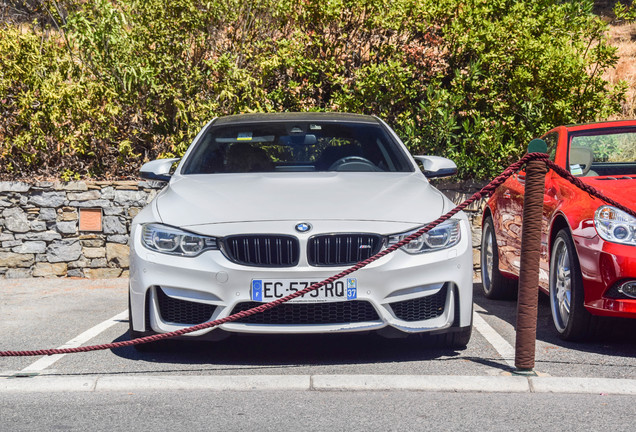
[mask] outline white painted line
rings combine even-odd
[[[475,305],[475,309],[473,313],[473,326],[495,349],[498,353],[509,366],[515,368],[514,360],[515,358],[515,348],[511,345],[498,333],[478,314],[478,309],[483,312],[484,310]]]
[[[128,319],[128,310],[126,310],[84,332],[57,348],[59,349],[66,348],[75,348],[80,346],[92,339],[109,328],[123,320]],[[67,354],[56,354],[54,355],[46,356],[39,359],[27,367],[20,371],[20,373],[35,372],[39,372],[49,367]]]

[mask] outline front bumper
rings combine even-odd
[[[451,331],[471,325],[472,311],[472,256],[470,237],[466,221],[462,221],[462,240],[454,248],[417,255],[410,255],[400,250],[386,256],[346,277],[356,279],[358,289],[356,300],[313,304],[291,303],[282,304],[258,317],[253,316],[240,322],[229,322],[215,327],[230,332],[285,334],[369,331],[391,328],[403,333]],[[242,266],[231,262],[218,250],[208,251],[194,258],[165,255],[148,250],[141,243],[139,229],[133,229],[131,236],[131,260],[130,291],[132,327],[134,331],[164,333],[229,316],[233,311],[244,310],[254,304],[250,295],[252,279],[299,279],[321,281],[342,271],[347,267],[316,267],[308,265],[303,253],[297,266],[285,268],[257,267]],[[188,336],[205,336],[214,329],[210,328],[186,334]],[[306,239],[300,237],[301,252],[306,250]]]
[[[603,241],[600,237],[596,236],[592,238],[575,237],[582,272],[585,295],[585,307],[594,315],[628,318],[636,318],[636,299],[628,297],[619,293],[617,288],[621,283],[632,280],[636,280],[636,247]]]

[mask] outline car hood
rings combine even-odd
[[[586,183],[598,189],[608,197],[629,208],[636,209],[636,194],[634,194],[625,192],[632,190],[636,187],[636,178],[630,177],[594,177],[590,178],[580,178]]]
[[[191,175],[175,178],[156,198],[156,209],[163,223],[184,227],[217,223],[287,220],[298,221],[325,220],[355,220],[404,222],[418,224],[436,219],[441,215],[448,200],[420,174],[416,173],[305,173]]]

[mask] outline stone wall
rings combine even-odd
[[[158,189],[147,182],[128,181],[124,182],[36,182],[32,184],[20,182],[0,182],[0,278],[53,277],[78,277],[97,278],[126,277],[128,273],[128,234],[131,220],[155,195]],[[80,231],[80,213],[84,209],[94,209],[101,217],[101,230]]]
[[[21,182],[0,182],[0,278],[57,277],[75,277],[98,278],[127,277],[129,264],[127,243],[131,220],[158,192],[157,185],[146,182],[80,182],[36,182],[32,184]],[[458,205],[481,188],[482,184],[467,182],[462,183],[434,182],[436,186]],[[469,206],[466,211],[473,224],[474,267],[477,272],[479,268],[479,247],[481,235],[481,202]],[[80,213],[84,209],[101,210],[101,231],[80,231]]]

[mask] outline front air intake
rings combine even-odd
[[[348,301],[346,302],[334,302],[305,304],[299,303],[284,303],[263,312],[240,318],[234,322],[239,323],[281,325],[343,324],[376,321],[380,319],[374,307],[368,301]],[[255,302],[242,302],[235,305],[231,315],[264,304]]]
[[[447,284],[445,284],[437,293],[427,296],[414,299],[391,303],[389,303],[396,317],[399,319],[409,322],[425,320],[435,318],[443,314],[447,296]]]
[[[178,299],[170,297],[158,286],[156,290],[160,316],[163,321],[177,324],[190,325],[196,325],[206,322],[210,320],[216,308],[212,305]]]

